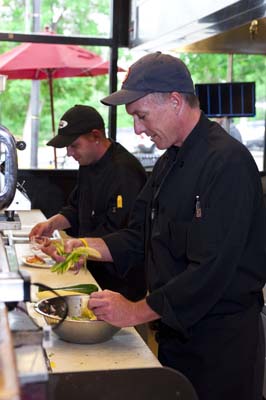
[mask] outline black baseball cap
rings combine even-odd
[[[118,105],[131,103],[153,92],[172,92],[174,91],[186,93],[195,93],[194,89],[194,85],[189,71],[185,64],[179,58],[159,52],[155,52],[142,57],[129,68],[127,76],[122,85],[121,89],[102,99],[101,102],[106,105]]]
[[[56,136],[47,143],[48,146],[52,146],[58,148],[62,148],[68,146],[80,136],[84,134],[88,133],[94,129],[100,129],[104,128],[104,123],[103,119],[96,109],[92,107],[85,105],[76,105],[69,109],[62,117],[59,123],[58,132],[57,136]]]

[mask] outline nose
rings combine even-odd
[[[145,130],[142,123],[138,120],[135,119],[134,122],[134,130],[136,135],[141,135],[139,134],[145,133]]]

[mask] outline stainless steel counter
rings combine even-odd
[[[51,372],[86,371],[113,369],[153,367],[161,367],[160,363],[134,328],[131,328],[124,328],[114,335],[112,339],[106,342],[98,344],[81,345],[64,342],[53,333],[53,343],[51,348],[45,350],[50,363]],[[87,271],[83,270],[77,275],[70,272],[60,275],[53,273],[48,269],[29,267],[22,264],[22,256],[29,253],[29,245],[25,244],[16,244],[16,250],[21,270],[25,270],[30,274],[32,283],[39,282],[53,287],[66,286],[71,284],[88,283],[96,283],[91,274]],[[40,317],[36,314],[31,305],[28,305],[28,310],[34,318],[39,320],[41,325]],[[32,290],[32,299],[37,301],[36,290]]]
[[[148,368],[161,367],[161,365],[134,327],[121,329],[111,340],[103,343],[83,345],[68,343],[58,338],[55,333],[52,333],[53,342],[51,347],[44,350],[47,358],[50,364],[50,373],[104,370],[112,370],[138,368]],[[25,266],[22,259],[24,255],[30,254],[30,247],[28,243],[16,243],[15,248],[20,270],[25,271],[30,275],[31,283],[42,283],[48,286],[55,287],[66,286],[71,284],[88,283],[96,283],[89,271],[83,269],[77,276],[71,272],[60,275],[53,273],[48,269]],[[32,226],[37,222],[44,219],[43,214],[34,209],[33,211],[23,211],[21,221],[22,222],[21,233],[28,234]],[[44,323],[43,319],[34,311],[32,303],[28,303],[27,308],[31,316],[41,325]],[[31,297],[33,302],[38,300],[37,295],[37,288],[32,284],[31,293]],[[19,360],[22,355],[17,353],[18,361],[18,367],[22,364]]]
[[[42,335],[40,330],[35,331],[34,324],[27,345],[17,347],[16,354],[18,373],[21,386],[21,400],[35,399],[42,400],[57,400],[63,398],[67,400],[71,400],[77,396],[82,400],[92,397],[102,400],[107,398],[111,400],[136,399],[145,400],[149,398],[160,400],[163,396],[170,400],[177,397],[198,400],[191,385],[179,372],[167,368],[163,368],[152,352],[134,328],[123,328],[108,341],[96,344],[81,345],[65,342],[57,337],[55,333],[52,334],[52,342],[49,348],[42,348],[41,343]],[[89,283],[96,283],[88,271],[82,270],[77,276],[70,272],[60,275],[51,272],[49,268],[40,268],[26,266],[23,262],[23,256],[30,253],[29,243],[25,243],[25,237],[29,232],[31,228],[38,220],[43,219],[43,214],[35,212],[23,212],[21,234],[16,233],[16,238],[21,237],[21,241],[16,239],[15,250],[17,257],[20,271],[28,273],[32,284],[39,282],[52,287],[66,286],[70,284]],[[38,300],[36,286],[32,285],[31,290],[31,303],[23,303],[32,319],[41,326],[45,324],[41,316],[34,311],[34,301]],[[14,309],[10,312],[18,326],[20,321]]]

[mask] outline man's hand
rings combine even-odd
[[[54,231],[54,230],[49,221],[44,221],[46,222],[41,222],[37,224],[34,226],[29,234],[29,237],[31,241],[35,236],[44,236],[51,237]]]
[[[123,327],[133,326],[157,319],[161,317],[149,307],[145,299],[137,302],[130,301],[119,293],[108,290],[104,290],[99,292],[94,292],[90,295],[90,299],[87,306],[93,311],[99,320],[104,320],[115,326]]]
[[[113,262],[113,260],[110,252],[107,246],[103,240],[104,239],[98,238],[82,238],[82,240],[78,239],[69,239],[64,241],[65,247],[65,252],[68,253],[72,252],[73,248],[77,247],[84,246],[84,240],[86,240],[88,247],[89,247],[96,250],[100,253],[101,257],[99,260],[95,259],[95,257],[90,257],[90,256],[86,259],[90,260],[108,262]]]
[[[39,223],[34,226],[29,234],[29,238],[32,239],[32,237],[37,236],[44,236],[51,237],[53,233],[56,229],[60,230],[64,230],[68,228],[71,226],[67,218],[60,214],[56,214],[45,221]]]
[[[57,262],[61,262],[65,260],[66,257],[62,255],[62,251],[59,251],[58,247],[54,244],[57,242],[63,245],[59,247],[63,248],[63,252],[69,254],[67,253],[71,253],[73,249],[77,247],[81,247],[83,245],[81,241],[78,239],[66,239],[64,240],[50,240],[45,243],[44,244],[41,248],[41,250],[52,258]]]

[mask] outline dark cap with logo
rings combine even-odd
[[[92,107],[85,105],[76,105],[69,109],[62,117],[59,123],[58,132],[57,136],[56,136],[47,143],[48,146],[52,146],[57,148],[61,148],[69,146],[73,142],[80,136],[84,134],[88,133],[94,129],[104,129],[104,123],[103,119],[96,109]]]
[[[159,52],[146,55],[141,58],[131,66],[120,90],[102,99],[101,102],[106,105],[118,105],[131,103],[153,92],[171,92],[175,91],[183,93],[195,93],[194,86],[189,70],[186,66],[180,59],[170,55]]]

